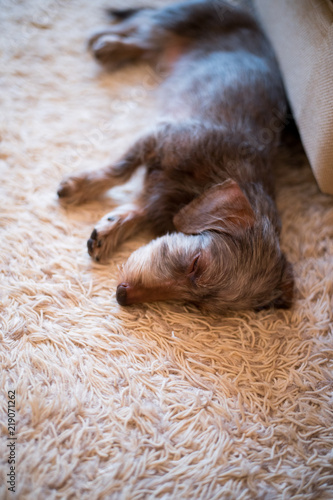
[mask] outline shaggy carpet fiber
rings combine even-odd
[[[62,177],[70,172],[96,167],[116,159],[154,119],[152,91],[158,79],[147,66],[127,68],[110,75],[102,71],[86,51],[85,40],[88,32],[103,23],[103,1],[73,0],[22,1],[1,0],[1,236],[0,240],[1,284],[1,374],[0,499],[203,499],[287,499],[310,500],[333,499],[333,429],[332,366],[333,352],[332,307],[333,285],[333,198],[320,193],[304,156],[296,164],[288,156],[280,162],[277,179],[278,203],[283,222],[282,247],[294,266],[296,278],[296,300],[292,310],[247,311],[206,317],[192,306],[174,303],[120,307],[115,300],[118,267],[131,252],[149,240],[150,234],[142,234],[123,245],[106,267],[92,262],[86,252],[86,241],[96,221],[114,205],[130,198],[140,180],[140,174],[125,187],[113,191],[103,200],[67,210],[59,205],[55,192]],[[114,5],[127,6],[129,2],[112,0]],[[13,479],[15,492],[8,489]]]

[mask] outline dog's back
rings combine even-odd
[[[227,130],[248,134],[249,128],[253,129],[254,137],[258,135],[258,128],[268,127],[271,123],[273,112],[282,118],[285,111],[285,96],[279,70],[271,47],[252,14],[228,4],[221,15],[217,7],[224,2],[191,2],[164,10],[160,13],[161,23],[179,37],[176,41],[170,36],[170,46],[166,48],[166,52],[177,53],[176,49],[172,50],[175,44],[179,47],[178,60],[176,55],[172,73],[160,87],[164,97],[162,106],[168,111],[171,117],[195,118],[201,121],[224,125]],[[183,22],[179,21],[179,11],[188,9],[191,4],[190,15],[184,16]],[[173,15],[177,21],[171,22]],[[167,94],[169,99],[164,99]]]
[[[158,234],[174,230],[172,218],[182,205],[187,204],[205,188],[231,178],[241,185],[252,203],[258,204],[258,188],[252,188],[251,184],[258,183],[269,196],[274,196],[271,162],[278,144],[286,110],[286,101],[282,82],[276,60],[268,42],[254,17],[250,13],[224,2],[213,1],[209,2],[192,1],[165,8],[151,14],[155,23],[150,43],[157,45],[155,38],[163,38],[163,48],[158,57],[172,66],[172,70],[159,89],[161,114],[161,126],[156,132],[157,139],[154,151],[146,163],[148,168],[147,186],[144,195],[152,226]],[[278,228],[279,224],[275,209],[263,195],[260,209],[268,214]],[[155,199],[157,187],[159,185],[159,199]],[[149,202],[149,193],[153,194]]]

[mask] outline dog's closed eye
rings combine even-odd
[[[199,261],[201,256],[201,254],[200,253],[195,256],[190,265],[188,271],[188,276],[192,278],[193,277],[197,274]]]

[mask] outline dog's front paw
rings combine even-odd
[[[88,251],[89,255],[97,262],[104,261],[108,259],[114,250],[117,244],[117,231],[122,220],[116,215],[109,214],[101,219],[93,230],[87,243]]]
[[[87,174],[80,174],[82,175],[67,177],[61,182],[57,191],[58,196],[61,202],[65,204],[70,204],[77,205],[83,203],[87,198],[87,188],[89,183]]]
[[[82,172],[79,174],[65,178],[60,185],[57,192],[59,198],[62,203],[77,205],[97,198],[109,188],[112,187],[109,180],[105,175],[103,171],[97,171],[90,171]]]

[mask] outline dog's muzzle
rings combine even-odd
[[[116,299],[118,303],[122,306],[126,306],[127,304],[127,284],[122,283],[117,286],[116,295]]]
[[[168,282],[163,285],[157,285],[149,287],[145,287],[141,285],[134,285],[124,282],[122,282],[117,286],[116,297],[117,302],[122,306],[126,306],[137,303],[148,302],[153,302],[163,300],[178,299],[180,298],[175,283]]]

